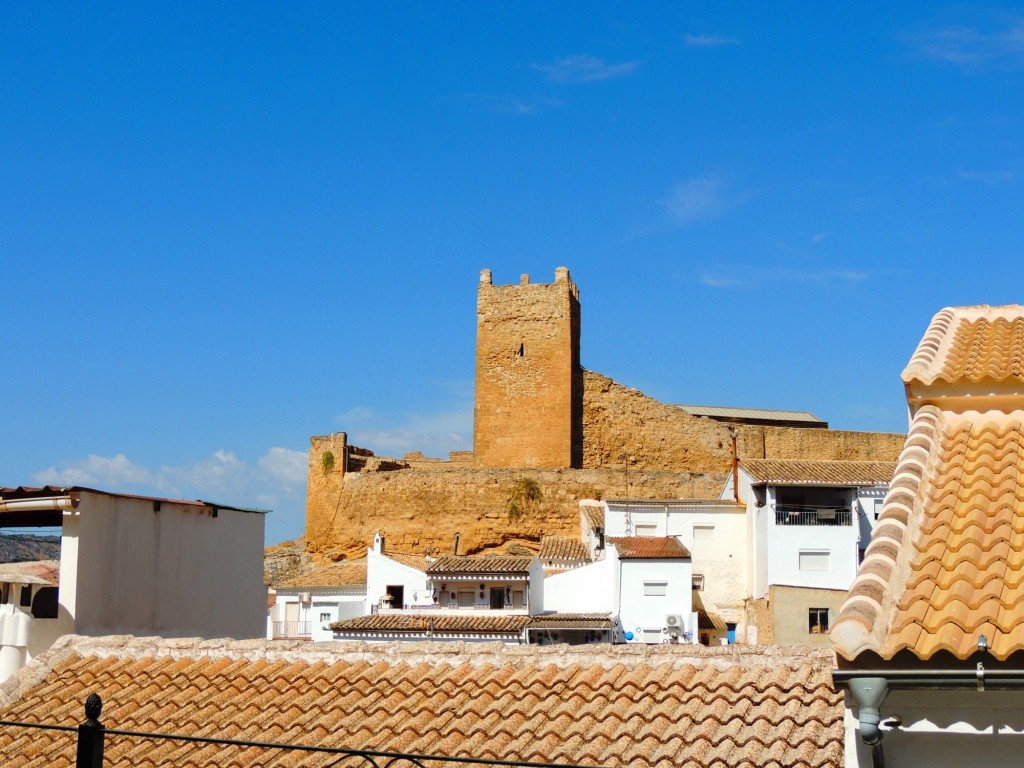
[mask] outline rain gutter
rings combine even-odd
[[[74,511],[79,505],[79,499],[68,496],[35,498],[22,499],[0,500],[0,512],[57,511]]]

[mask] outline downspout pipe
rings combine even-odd
[[[888,683],[884,677],[859,677],[849,680],[848,687],[858,707],[859,732],[862,740],[871,749],[872,768],[884,768],[884,757],[881,744],[883,733],[880,727],[881,719],[880,707],[888,692]]]

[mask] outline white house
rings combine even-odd
[[[317,568],[307,573],[282,582],[275,587],[275,601],[270,610],[270,619],[268,623],[268,639],[308,639],[314,641],[326,641],[334,638],[329,625],[340,620],[362,616],[367,612],[367,562],[350,562],[344,561]]]
[[[9,602],[4,605],[5,622],[27,624],[25,632],[0,633],[7,643],[0,646],[0,678],[5,678],[64,634],[99,635],[113,634],[158,635],[166,637],[214,637],[259,638],[265,633],[266,592],[262,577],[264,513],[209,502],[174,500],[117,494],[80,487],[0,488],[0,525],[7,528],[61,527],[60,576],[54,602],[50,585],[33,585],[32,605]]]
[[[378,533],[367,557],[367,587],[368,615],[334,622],[331,628],[334,639],[357,639],[370,641],[439,639],[484,642],[497,640],[508,643],[526,643],[526,628],[532,616],[543,612],[543,569],[536,557],[502,556],[443,556],[435,558],[386,553],[383,538]]]
[[[648,644],[674,642],[695,643],[699,641],[698,616],[692,609],[692,569],[689,551],[674,536],[646,537],[608,537],[609,560],[618,565],[618,620],[626,642]]]
[[[717,624],[729,626],[728,632],[734,633],[736,625],[744,620],[744,599],[749,595],[747,588],[748,560],[746,506],[727,498],[716,500],[606,500],[603,518],[605,535],[609,537],[638,536],[674,536],[692,555],[693,585],[710,615],[717,618]],[[717,641],[720,632],[709,628],[708,633]]]

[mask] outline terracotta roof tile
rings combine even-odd
[[[578,539],[566,537],[555,537],[545,536],[541,542],[539,557],[542,561],[551,560],[578,561],[590,561],[589,553],[583,542]]]
[[[331,624],[332,630],[345,633],[362,632],[423,632],[429,630],[441,633],[501,633],[518,632],[529,623],[530,616],[518,615],[480,615],[468,609],[465,614],[400,614],[384,613],[347,619]]]
[[[849,659],[868,649],[887,659],[906,648],[925,660],[942,649],[962,659],[976,651],[979,634],[986,633],[991,653],[1001,660],[1022,649],[1017,630],[1024,622],[1024,438],[1024,411],[957,414],[926,405],[917,414],[892,488],[859,575],[832,631],[837,651]],[[927,468],[922,476],[910,470],[917,465]],[[901,522],[902,512],[909,507],[909,523]]]
[[[428,575],[465,573],[484,574],[518,574],[527,573],[534,558],[530,557],[504,556],[463,556],[447,555],[438,558],[429,565],[426,571]]]
[[[399,553],[385,552],[385,556],[403,565],[425,573],[431,561],[424,556],[404,553]]]
[[[528,626],[532,628],[611,628],[613,623],[608,613],[579,613],[575,614],[563,613],[550,614],[532,616]]]
[[[101,720],[109,728],[281,741],[297,744],[590,765],[653,765],[835,767],[843,765],[843,703],[831,684],[831,653],[788,649],[674,647],[643,649],[603,647],[601,654],[585,647],[474,647],[461,644],[326,644],[321,650],[299,643],[238,642],[221,645],[108,638],[67,639],[0,688],[1,719],[39,719],[49,724],[75,725],[82,719],[84,698],[93,690],[101,691],[105,705]],[[108,737],[105,767],[296,765],[296,755],[227,745],[206,746]],[[6,765],[68,767],[74,764],[73,733],[5,729],[0,738]],[[146,670],[160,663],[160,679],[173,672],[158,702],[152,699],[152,679]],[[161,661],[169,655],[177,662],[170,669]],[[195,696],[196,689],[215,695]]]
[[[690,552],[679,541],[677,537],[609,537],[608,542],[616,547],[620,559],[662,559],[691,558]]]
[[[1024,305],[978,306],[946,308],[935,315],[915,353],[902,375],[903,380],[908,384],[932,385],[938,383],[976,383],[984,381],[1024,383]]]
[[[1024,477],[1024,400],[1018,384],[1024,383],[1024,306],[948,308],[936,314],[903,375],[914,417],[887,499],[862,565],[831,634],[837,653],[849,660],[868,650],[886,660],[905,650],[925,660],[942,651],[964,660],[976,652],[979,635],[986,634],[991,654],[1002,661],[1024,649]]]
[[[580,506],[587,522],[591,528],[604,528],[604,513],[605,509],[603,504],[599,503],[581,503]]]
[[[742,459],[740,465],[753,479],[755,484],[780,484],[840,486],[860,486],[883,485],[891,480],[896,467],[895,462],[864,461],[828,461],[794,460]]]
[[[350,563],[345,561],[318,568],[280,583],[276,588],[282,590],[317,589],[364,587],[366,583],[367,567],[365,562]]]

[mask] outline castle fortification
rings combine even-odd
[[[566,268],[559,267],[553,284],[532,284],[525,274],[518,285],[493,286],[490,270],[482,271],[478,291],[474,451],[453,453],[446,461],[412,453],[400,459],[383,458],[349,444],[345,433],[310,438],[306,540],[310,552],[333,558],[362,556],[375,531],[384,531],[393,551],[451,553],[455,535],[460,532],[460,554],[490,551],[514,542],[536,547],[541,535],[577,535],[579,499],[611,496],[644,499],[705,498],[718,496],[733,462],[733,436],[738,457],[792,459],[897,460],[905,436],[896,434],[722,423],[658,401],[580,366],[580,295]],[[544,497],[535,511],[511,524],[506,515],[506,501],[517,479],[528,476],[539,483]]]

